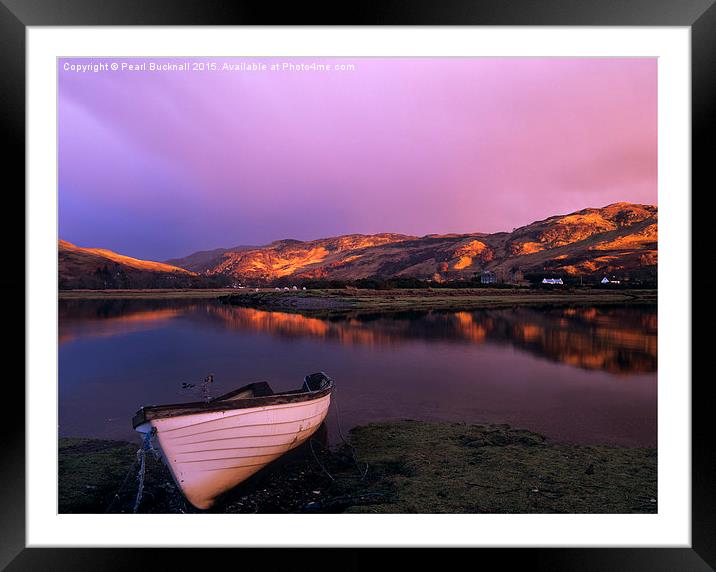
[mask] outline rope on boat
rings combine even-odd
[[[360,468],[355,447],[347,440],[345,438],[342,431],[340,419],[340,414],[338,402],[334,395],[333,399],[334,407],[334,414],[339,435],[344,445],[350,449],[353,461],[360,473],[360,479],[364,480],[368,472],[369,465],[366,461],[364,468]],[[334,394],[336,394],[334,386]]]
[[[156,457],[156,453],[151,441],[152,437],[154,430],[145,433],[143,444],[137,452],[137,460],[140,465],[137,477],[138,485],[138,489],[133,509],[133,513],[137,513],[139,507],[142,499],[146,466],[146,451],[153,451]]]
[[[144,440],[141,448],[137,452],[135,460],[129,468],[120,486],[114,494],[110,503],[105,510],[105,513],[109,513],[113,507],[116,501],[120,499],[120,495],[128,481],[130,475],[134,473],[138,462],[143,454],[145,447],[152,451],[154,457],[158,460],[161,458],[160,453],[153,445],[152,438],[157,431],[153,429],[150,433],[145,434]],[[135,507],[139,504],[135,502]],[[140,472],[142,469],[140,466]]]
[[[131,473],[133,473],[136,465],[136,458],[132,465],[127,472],[124,478],[122,483],[113,496],[112,500],[107,508],[106,507],[105,513],[109,513],[112,508],[114,504],[120,497],[120,493],[126,484]]]
[[[153,453],[154,459],[158,461],[161,460],[161,452],[153,444],[153,438],[156,434],[156,428],[152,428],[149,434],[148,442],[148,449]]]
[[[340,419],[340,414],[338,404],[336,397],[337,391],[334,385],[331,402],[333,405],[334,415],[339,436],[343,444],[350,450],[352,460],[359,472],[359,476],[360,480],[364,480],[368,473],[369,465],[367,461],[362,468],[358,461],[355,448],[343,435]],[[313,436],[309,440],[310,449],[315,460],[323,472],[328,476],[331,481],[337,480],[327,469],[323,463],[319,459],[313,447]],[[357,478],[353,476],[338,477],[341,478]]]
[[[309,446],[313,456],[315,460],[322,470],[331,481],[335,481],[335,477],[328,471],[323,463],[319,459],[314,449],[313,444],[313,438],[309,438]]]

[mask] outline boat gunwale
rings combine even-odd
[[[263,383],[259,382],[248,384],[207,402],[201,401],[171,404],[143,406],[137,411],[132,420],[134,429],[147,422],[157,419],[169,418],[188,415],[264,407],[268,406],[307,402],[317,400],[330,394],[334,385],[333,379],[327,377],[327,385],[320,389],[311,391],[299,390],[294,390],[267,396],[250,397],[228,401],[223,401],[237,394]]]

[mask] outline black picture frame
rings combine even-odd
[[[692,84],[692,187],[715,188],[707,137],[714,123],[716,91],[716,0],[399,0],[332,3],[322,2],[277,4],[267,1],[165,0],[0,0],[0,72],[3,78],[0,94],[0,119],[6,146],[2,159],[6,192],[3,203],[6,217],[18,218],[24,210],[25,160],[25,38],[27,26],[202,25],[418,25],[685,26],[691,28]],[[223,549],[207,555],[209,549],[175,550],[165,549],[71,548],[45,549],[25,547],[25,449],[24,388],[13,374],[3,384],[5,407],[1,418],[3,447],[0,468],[0,566],[9,570],[107,570],[157,566],[165,569],[172,565],[183,569],[211,565],[220,551],[233,558],[241,550],[241,566],[258,557],[272,570],[290,562],[294,568],[322,565],[364,569],[387,556],[376,549],[327,550],[317,554],[296,549],[266,552],[259,549]],[[702,379],[692,385],[692,548],[592,548],[478,549],[479,553],[462,554],[475,564],[490,569],[591,570],[713,570],[716,565],[716,456],[708,435],[711,428],[707,394],[708,380]],[[22,330],[14,330],[3,345],[6,355],[16,361],[24,351],[24,316],[21,304],[8,303],[5,315],[23,323]],[[33,262],[17,256],[11,276],[0,283],[6,300],[16,300],[25,276],[18,269]],[[417,553],[422,565],[443,565],[454,555],[439,550]],[[5,244],[19,254],[20,229],[5,223]],[[687,293],[691,288],[690,265],[685,261],[683,279]],[[674,383],[690,383],[687,378]]]

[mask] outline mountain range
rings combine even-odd
[[[221,282],[185,269],[163,263],[132,258],[105,249],[80,247],[61,239],[58,243],[58,283],[60,289],[131,289],[154,288],[199,288],[214,284],[225,285],[226,281]]]
[[[213,285],[229,282],[257,285],[314,280],[352,281],[363,279],[413,278],[434,281],[469,280],[485,271],[493,271],[500,280],[519,281],[523,276],[536,273],[558,276],[579,276],[612,275],[654,279],[657,271],[658,210],[656,206],[621,202],[598,208],[589,208],[565,215],[553,216],[507,232],[487,233],[410,235],[387,233],[369,235],[355,234],[304,241],[285,239],[261,246],[242,246],[198,252],[162,263],[132,259],[106,250],[81,248],[63,241],[59,245],[61,288],[101,287],[194,287],[207,281]],[[80,284],[116,283],[112,277],[120,278],[124,286],[76,286]]]

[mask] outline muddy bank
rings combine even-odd
[[[110,290],[69,290],[59,292],[59,300],[162,300],[209,299],[236,306],[293,312],[316,316],[330,316],[358,312],[373,313],[421,310],[464,310],[518,306],[611,305],[657,304],[657,290],[615,290],[578,288],[556,289],[506,289],[479,288],[443,289],[437,288],[378,290],[350,288],[334,289],[313,289],[305,291],[277,291],[271,288],[257,291],[250,289],[238,290],[234,289]]]
[[[235,513],[353,512],[374,513],[657,513],[657,458],[656,449],[547,443],[541,435],[503,425],[478,425],[405,421],[365,425],[351,430],[348,444],[329,451],[319,436],[231,491],[208,512]],[[137,444],[85,439],[59,439],[59,512],[133,512],[138,488]],[[182,498],[166,468],[149,452],[147,456],[142,498],[137,513],[179,513],[198,512]]]
[[[487,289],[430,289],[370,290],[350,288],[350,289],[295,291],[248,291],[219,297],[220,301],[226,304],[270,310],[292,311],[310,315],[323,315],[342,314],[359,311],[372,313],[423,310],[463,310],[507,307],[519,305],[545,306],[562,305],[656,304],[657,290],[621,290],[617,291],[580,289],[563,290]]]
[[[67,290],[60,290],[58,294],[59,300],[144,300],[161,300],[166,299],[170,300],[183,299],[213,299],[233,293],[234,289],[221,288],[217,289],[189,289],[173,288],[171,289],[113,289],[93,290],[89,289]]]

